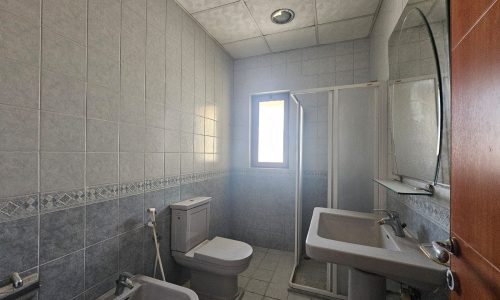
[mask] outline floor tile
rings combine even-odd
[[[242,300],[260,300],[264,298],[262,297],[264,296],[249,292],[245,292],[245,293],[241,299]]]
[[[291,272],[282,272],[276,271],[274,274],[272,280],[271,278],[271,282],[276,283],[288,283],[288,280],[289,282],[291,276]]]
[[[259,267],[263,269],[271,270],[273,271],[277,268],[279,260],[280,260],[280,256],[276,254],[272,254],[268,253],[262,261]]]
[[[257,267],[255,266],[250,265],[246,270],[239,274],[242,276],[249,277],[250,277],[254,274],[257,269]]]
[[[292,292],[290,292],[289,291],[287,300],[310,300],[310,297],[309,297],[305,295]]]
[[[288,291],[288,283],[294,267],[294,256],[293,252],[288,252],[284,251],[259,247],[253,247],[254,252],[249,267],[245,271],[238,276],[238,286],[244,289],[245,293],[241,300],[265,299],[268,300],[284,300],[288,299],[309,300],[311,297],[306,296]]]
[[[251,247],[253,248],[254,252],[260,252],[267,253],[269,249],[267,248],[260,247],[256,246]]]
[[[268,270],[264,269],[257,269],[251,277],[255,279],[261,280],[263,281],[270,282],[273,276],[273,271]]]
[[[249,277],[241,276],[242,275],[238,276],[238,287],[239,287],[244,289],[247,285],[250,279]]]
[[[269,284],[268,282],[257,280],[255,279],[251,279],[248,284],[246,288],[246,292],[247,291],[261,295],[264,295]]]
[[[270,254],[275,254],[281,256],[279,257],[285,256],[291,253],[293,252],[291,252],[285,251],[273,249],[270,249],[266,252]]]
[[[286,284],[280,284],[270,283],[267,290],[265,294],[266,297],[270,297],[270,298],[283,300],[284,299],[286,300],[288,295],[288,285]]]

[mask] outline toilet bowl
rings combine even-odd
[[[228,300],[237,299],[241,294],[238,288],[237,276],[246,269],[249,265],[253,250],[251,246],[243,242],[221,237],[216,237],[211,240],[208,239],[208,232],[210,217],[210,197],[199,197],[179,202],[171,205],[172,211],[172,235],[171,250],[175,261],[181,265],[190,269],[191,277],[191,287],[201,299]]]

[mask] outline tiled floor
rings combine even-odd
[[[246,290],[242,300],[270,300],[275,299],[306,300],[319,299],[288,291],[288,284],[293,268],[293,252],[288,252],[257,247],[254,247],[254,253],[249,268],[241,274],[238,279],[239,286]]]
[[[301,259],[299,266],[297,267],[294,279],[294,283],[319,289],[326,290],[327,268],[327,264],[310,259],[309,260]]]

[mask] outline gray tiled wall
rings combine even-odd
[[[10,272],[39,272],[42,285],[39,299],[93,299],[112,286],[118,271],[152,274],[154,254],[150,228],[143,226],[147,219],[145,208],[157,207],[163,255],[169,280],[175,281],[182,273],[169,255],[170,215],[169,204],[189,197],[201,195],[214,197],[211,235],[228,235],[229,212],[228,208],[229,117],[233,75],[232,59],[172,0],[29,0],[25,1],[0,1],[0,170],[0,279],[6,278]]]
[[[234,64],[234,96],[232,108],[232,148],[231,175],[232,233],[233,237],[263,247],[287,250],[293,250],[294,244],[295,196],[295,105],[291,104],[290,119],[290,138],[289,142],[290,168],[285,170],[270,170],[249,168],[249,101],[251,93],[312,88],[367,82],[370,76],[370,39],[361,39],[328,45],[295,50],[237,60]],[[304,105],[304,160],[303,228],[306,233],[314,206],[326,206],[327,183],[327,120],[328,94],[320,94],[310,97],[299,97]]]
[[[388,192],[387,208],[400,212],[402,221],[408,225],[408,229],[422,242],[428,242],[438,240],[444,240],[449,238],[450,211],[448,206],[447,199],[440,199],[437,197],[433,197],[413,195],[399,195],[391,191],[392,192]]]
[[[234,238],[256,246],[282,250],[293,251],[294,240],[295,200],[295,174],[291,172],[278,170],[267,170],[263,171],[248,169],[250,170],[232,170],[231,175],[231,233]]]

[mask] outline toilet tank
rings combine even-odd
[[[185,200],[170,205],[172,210],[171,239],[171,250],[183,252],[187,252],[208,238],[209,234],[210,210],[210,203],[211,197],[198,197]]]

